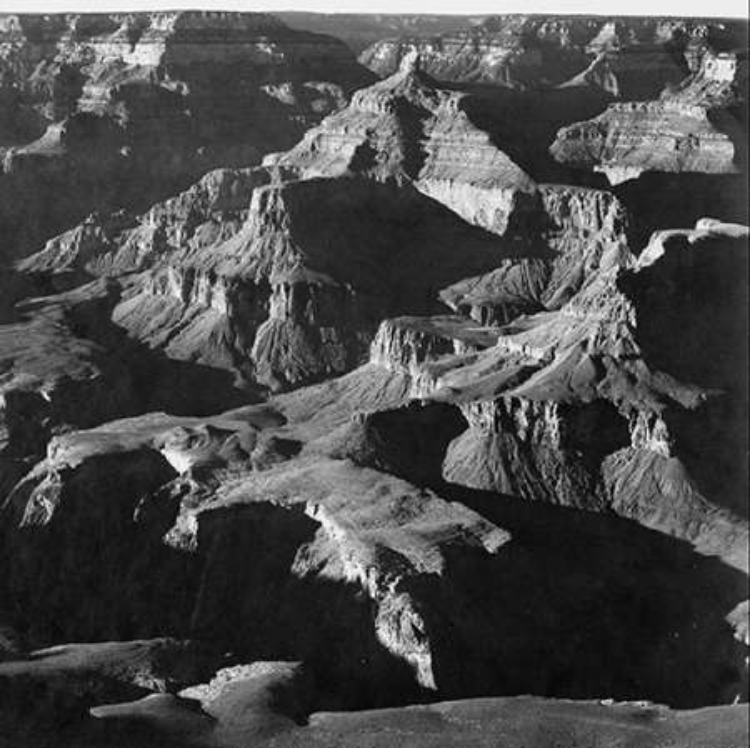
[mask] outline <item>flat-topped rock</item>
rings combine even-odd
[[[726,54],[706,54],[699,69],[678,87],[664,94],[657,100],[611,104],[605,112],[592,120],[574,124],[562,129],[550,149],[556,160],[582,168],[592,168],[605,174],[613,185],[635,178],[648,171],[681,173],[732,174],[739,170],[741,160],[735,132],[739,127],[729,112],[741,96],[736,55]]]

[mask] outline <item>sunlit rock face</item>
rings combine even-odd
[[[720,553],[728,564],[746,569],[743,551],[747,541],[746,507],[741,497],[744,478],[735,449],[746,437],[737,416],[728,415],[744,399],[736,360],[729,352],[737,349],[742,334],[733,315],[744,306],[739,281],[746,269],[747,228],[704,219],[694,229],[657,233],[637,260],[627,253],[610,254],[606,262],[591,271],[584,286],[556,311],[542,311],[494,328],[467,321],[403,319],[383,324],[373,347],[373,362],[410,377],[413,396],[457,405],[470,427],[448,447],[443,465],[444,476],[450,483],[598,510],[608,508],[687,539],[706,553]],[[722,481],[711,480],[706,451],[727,459]],[[684,292],[699,275],[703,280],[701,312]],[[689,322],[695,344],[687,346],[676,331]],[[727,334],[721,338],[712,337],[707,328],[721,319]],[[670,497],[660,509],[647,498],[654,490]],[[494,279],[496,294],[515,279],[502,274]]]
[[[464,96],[444,89],[422,72],[415,57],[389,79],[357,92],[350,105],[311,130],[291,151],[267,157],[262,167],[214,171],[187,191],[141,215],[90,216],[82,225],[50,241],[43,251],[18,264],[24,272],[61,278],[83,274],[117,276],[141,270],[142,276],[130,278],[112,318],[140,341],[165,350],[168,356],[233,370],[243,379],[282,389],[349,370],[363,361],[380,319],[390,315],[438,312],[437,290],[442,302],[481,321],[506,322],[522,312],[561,306],[581,286],[584,278],[627,241],[628,217],[617,200],[608,193],[559,185],[537,185],[463,111]],[[517,277],[515,291],[508,278]]]
[[[384,81],[357,92],[347,108],[327,118],[319,127],[309,131],[300,143],[287,153],[267,157],[266,164],[297,171],[302,177],[321,176],[334,177],[349,173],[362,174],[379,181],[410,181],[421,192],[446,205],[468,221],[502,234],[506,229],[513,211],[522,206],[534,190],[533,180],[495,144],[488,133],[475,125],[466,113],[466,95],[445,89],[422,70],[422,56],[413,54],[404,58],[398,71]]]
[[[747,74],[735,53],[706,53],[698,70],[678,87],[663,93],[659,100],[612,104],[603,114],[592,120],[572,125],[560,131],[550,151],[558,161],[603,172],[613,185],[636,178],[648,171],[677,173],[730,174],[738,172],[744,159],[735,134],[739,125],[737,110],[743,98],[743,76],[746,82]]]

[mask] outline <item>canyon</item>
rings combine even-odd
[[[747,739],[748,653],[747,23],[734,20],[530,16],[462,17],[175,12],[0,17],[0,561],[0,747],[393,745],[669,746],[735,748]]]

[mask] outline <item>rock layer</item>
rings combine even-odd
[[[380,41],[362,53],[359,60],[383,77],[395,71],[404,57],[416,50],[423,59],[427,71],[440,79],[461,82],[477,82],[521,88],[559,85],[580,75],[583,83],[603,88],[616,96],[646,98],[656,96],[667,83],[679,83],[690,71],[694,71],[706,49],[723,50],[742,43],[744,31],[741,22],[647,18],[589,18],[583,17],[506,15],[488,18],[472,29],[426,37],[408,36]],[[607,66],[606,75],[596,74],[589,67],[594,59]]]
[[[658,101],[611,104],[603,114],[591,121],[574,124],[560,131],[551,151],[556,160],[603,172],[613,185],[634,178],[647,171],[716,173],[729,174],[738,171],[739,159],[732,132],[737,126],[722,120],[721,112],[727,112],[723,120],[732,119],[728,109],[735,104],[741,87],[736,54],[705,54],[699,70],[676,91],[665,94]]]
[[[15,141],[4,144],[0,221],[7,239],[5,258],[28,255],[41,242],[79,220],[93,209],[142,208],[188,184],[213,167],[225,165],[239,166],[256,164],[265,152],[291,146],[305,129],[342,103],[353,89],[372,80],[343,44],[333,38],[290,29],[275,18],[260,14],[180,12],[149,14],[38,16],[3,16],[0,31],[0,68],[7,85],[17,92],[17,121],[8,128],[17,133]],[[27,222],[29,214],[45,215],[45,221]],[[24,122],[34,120],[24,133]]]

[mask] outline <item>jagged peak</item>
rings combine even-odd
[[[412,74],[410,73],[418,74],[421,69],[421,58],[418,49],[412,49],[403,57],[400,63],[398,72],[402,74]]]
[[[401,98],[422,106],[432,108],[444,99],[456,96],[442,89],[436,80],[422,70],[419,51],[414,47],[403,58],[397,71],[391,75],[369,87],[356,92],[352,100],[352,106],[359,109],[383,111],[390,106],[389,102]]]

